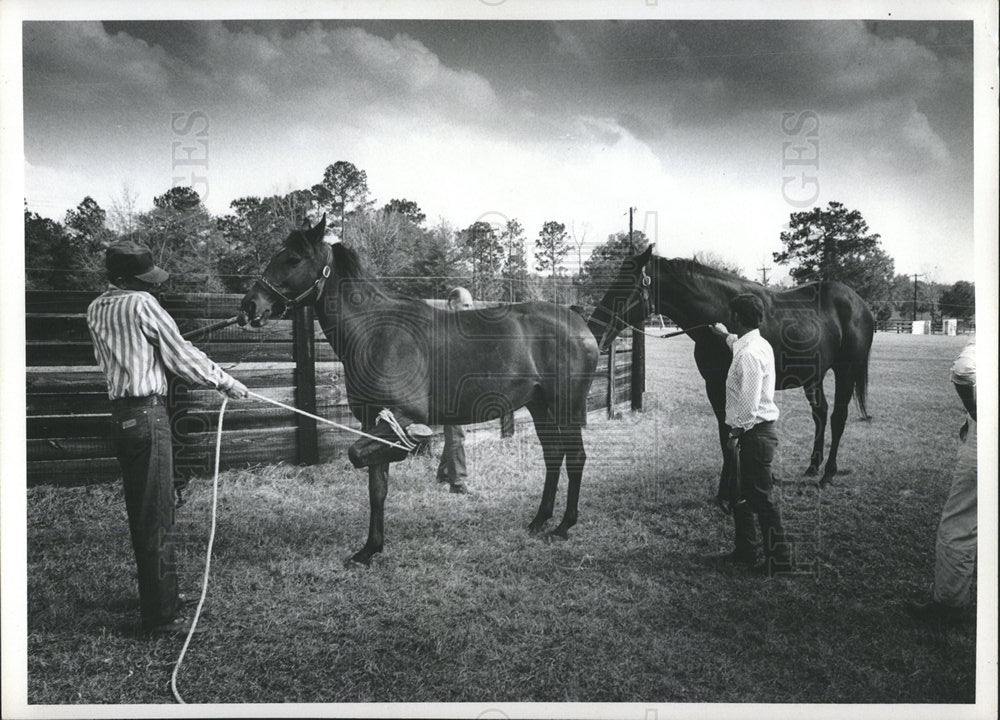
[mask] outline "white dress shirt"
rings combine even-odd
[[[732,428],[750,429],[758,423],[778,420],[779,410],[774,401],[775,383],[775,371],[773,350],[756,328],[741,337],[731,334],[725,339],[733,352],[733,359],[728,373],[726,385],[726,423]]]

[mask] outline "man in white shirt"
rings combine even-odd
[[[735,526],[735,549],[730,558],[738,563],[757,567],[769,576],[792,571],[788,542],[783,529],[779,511],[772,495],[772,464],[778,441],[775,425],[780,413],[774,401],[775,371],[773,350],[758,330],[764,318],[764,303],[755,295],[745,294],[734,297],[729,304],[732,333],[721,323],[712,326],[713,332],[725,338],[733,354],[726,385],[726,423],[730,427],[728,449],[738,460],[735,472],[725,474],[720,482],[718,504],[723,511],[733,515]],[[762,532],[764,563],[756,566],[757,545],[754,514]]]
[[[942,511],[937,532],[932,600],[925,603],[911,603],[908,609],[917,620],[933,622],[952,622],[964,620],[971,596],[971,585],[976,569],[978,529],[977,524],[977,422],[975,336],[967,344],[951,367],[951,380],[966,410],[966,419],[959,431],[960,443],[948,498]]]

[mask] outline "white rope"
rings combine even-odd
[[[186,638],[171,676],[171,689],[178,704],[186,704],[177,689],[177,676],[185,655],[197,626],[207,594],[211,557],[216,529],[218,485],[220,463],[222,434],[224,415],[228,402],[228,397],[224,395],[219,414],[216,440],[210,534],[207,548],[201,595]],[[413,442],[410,448],[329,420],[269,398],[248,390],[248,395],[311,418],[409,452],[416,446]],[[388,409],[384,409],[378,416],[384,420],[402,437],[406,437],[402,428]]]
[[[399,438],[401,443],[406,447],[409,452],[417,447],[417,443],[412,441],[406,434],[404,429],[396,419],[392,412],[388,408],[384,408],[377,416],[376,422],[381,421],[386,422]]]
[[[171,677],[171,688],[174,696],[179,704],[186,704],[178,692],[176,683],[177,675],[197,625],[207,593],[211,557],[216,529],[217,501],[223,419],[229,397],[223,396],[222,404],[220,408],[217,431],[215,456],[211,520],[211,525],[206,555],[206,560],[200,599],[189,630]]]
[[[297,413],[323,423],[328,424],[343,430],[372,439],[385,444],[391,447],[397,448],[408,452],[412,449],[405,446],[345,425],[337,423],[328,419],[307,412],[292,406],[248,390],[248,395],[277,406]]]

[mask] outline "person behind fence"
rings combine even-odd
[[[729,304],[731,333],[725,325],[717,322],[711,330],[724,338],[734,354],[727,376],[725,419],[729,429],[727,448],[729,471],[722,474],[717,502],[722,511],[733,516],[735,528],[735,550],[725,557],[740,564],[754,567],[770,576],[792,570],[788,543],[772,490],[772,464],[778,442],[776,427],[779,411],[774,399],[775,371],[773,349],[758,331],[764,316],[763,302],[756,295],[745,294],[734,297]],[[762,535],[763,563],[757,564],[757,542],[753,516],[756,515]]]
[[[191,621],[182,615],[183,596],[179,595],[173,532],[175,505],[170,425],[165,403],[168,370],[194,385],[214,388],[233,398],[247,397],[247,389],[181,336],[175,322],[150,293],[170,276],[154,263],[150,250],[128,241],[111,245],[106,252],[106,266],[110,283],[107,289],[89,305],[86,316],[97,362],[105,374],[111,401],[115,451],[122,471],[127,515],[137,570],[142,629],[152,634],[187,632]]]
[[[931,601],[911,603],[907,610],[918,620],[932,622],[952,622],[962,620],[970,603],[972,581],[976,571],[978,530],[977,523],[977,418],[975,337],[965,347],[951,367],[951,380],[966,410],[966,417],[959,431],[959,445],[949,493],[941,513],[936,536],[934,572]]]
[[[459,425],[445,425],[443,429],[444,439],[444,445],[436,475],[438,483],[450,483],[450,492],[458,494],[468,494],[466,460],[464,443],[465,435],[463,427]],[[448,295],[447,306],[450,311],[473,309],[473,300],[470,292],[463,287],[455,287]]]

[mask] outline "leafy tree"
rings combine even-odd
[[[505,250],[495,227],[485,221],[477,221],[458,233],[460,245],[468,252],[471,262],[473,274],[473,287],[469,288],[475,298],[486,300],[496,300],[503,297],[503,286],[500,273],[505,257]]]
[[[886,301],[892,294],[894,271],[894,260],[880,248],[876,248],[863,257],[855,256],[844,258],[840,280],[854,289],[869,305],[876,316],[876,320],[881,322],[890,318],[892,313],[892,304]]]
[[[104,259],[106,248],[117,239],[116,235],[106,227],[107,214],[92,197],[86,196],[75,209],[70,209],[65,216],[65,225],[72,255],[70,272],[66,275],[64,287],[68,289],[99,289],[103,287],[106,279]]]
[[[536,242],[536,249],[534,254],[536,270],[541,273],[549,272],[553,277],[558,274],[562,260],[568,252],[568,236],[565,225],[556,221],[547,221],[543,225]]]
[[[936,304],[936,296],[930,283],[917,281],[915,287],[914,278],[909,275],[896,275],[891,284],[890,296],[896,309],[902,316],[909,318],[916,314],[934,311]]]
[[[648,245],[649,241],[642,231],[634,231],[632,244],[627,232],[620,232],[609,236],[606,242],[594,249],[588,259],[584,262],[582,270],[575,280],[578,290],[578,297],[581,304],[595,304],[600,300],[607,288],[617,276],[623,261]]]
[[[523,226],[516,218],[507,221],[500,235],[500,244],[505,254],[501,276],[506,291],[502,299],[511,302],[520,302],[537,299],[537,294],[531,291],[532,286],[526,282],[527,270],[527,262],[525,252],[525,239]]]
[[[222,292],[225,288],[218,274],[218,263],[224,240],[215,220],[202,205],[196,192],[189,188],[176,192],[175,188],[154,200],[154,209],[137,217],[136,240],[150,248],[155,262],[172,274],[164,288],[174,292]]]
[[[788,231],[781,233],[780,237],[785,249],[772,255],[778,264],[791,266],[790,275],[799,284],[819,280],[838,280],[852,287],[866,299],[873,298],[893,281],[891,260],[881,248],[880,237],[877,233],[870,233],[867,223],[858,211],[850,210],[840,203],[831,201],[825,210],[819,208],[791,214]]]
[[[412,277],[407,282],[405,291],[413,297],[426,298],[445,298],[455,285],[466,284],[469,267],[466,251],[460,246],[458,239],[460,234],[443,221],[435,227],[416,237],[406,274]]]
[[[366,209],[369,204],[369,191],[366,172],[347,161],[337,161],[325,169],[322,182],[312,187],[311,191],[318,206],[329,213],[331,217],[331,226],[335,220],[342,239],[345,234],[345,219],[351,213]]]
[[[394,276],[410,274],[407,268],[412,264],[412,253],[417,240],[425,231],[404,215],[396,212],[374,211],[357,211],[349,224],[343,239],[344,243],[356,249],[368,264],[371,271],[384,279]],[[400,284],[387,279],[388,286],[403,290]]]
[[[162,195],[154,197],[154,206],[160,210],[171,209],[177,211],[189,211],[198,207],[201,203],[201,198],[193,188],[185,186],[175,186]]]
[[[943,316],[969,320],[975,318],[975,289],[974,284],[967,281],[958,281],[941,292],[939,303],[939,308]]]
[[[417,227],[422,226],[426,219],[426,215],[421,210],[417,203],[413,201],[402,199],[393,199],[382,208],[382,213],[400,215]]]
[[[311,192],[298,190],[282,196],[277,195],[266,198],[251,196],[236,199],[229,204],[233,212],[216,219],[216,226],[224,240],[219,250],[218,264],[221,281],[229,292],[241,292],[246,289],[250,278],[258,276],[290,231],[308,221],[313,202]]]
[[[31,290],[50,290],[65,289],[67,272],[73,269],[73,249],[65,228],[59,223],[29,211],[26,202],[24,208],[25,258],[26,269],[25,288]]]

